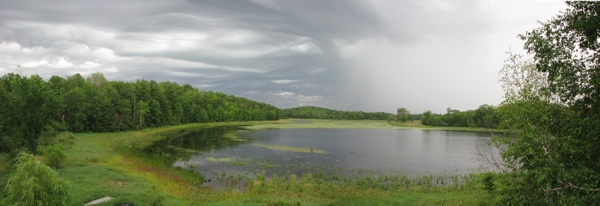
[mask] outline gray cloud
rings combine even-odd
[[[18,64],[22,73],[63,76],[79,73],[85,75],[102,71],[109,79],[131,81],[142,78],[190,84],[204,89],[224,92],[285,107],[312,105],[343,109],[393,112],[396,107],[404,106],[416,113],[428,109],[442,111],[449,106],[470,109],[484,103],[497,104],[501,98],[496,76],[508,47],[518,45],[515,35],[535,26],[535,21],[546,19],[564,6],[560,2],[514,1],[489,2],[471,1],[450,2],[430,0],[424,1],[362,1],[358,0],[330,1],[275,1],[269,0],[235,1],[182,0],[172,1],[52,1],[0,1],[0,73],[15,72]]]

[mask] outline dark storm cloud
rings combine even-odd
[[[368,4],[360,1],[175,1],[158,2],[154,1],[55,1],[51,3],[24,1],[3,1],[0,10],[1,37],[4,42],[14,42],[18,44],[16,51],[31,48],[43,50],[22,59],[43,59],[47,61],[14,62],[31,67],[32,72],[41,72],[35,67],[55,67],[54,71],[48,73],[66,74],[75,72],[92,73],[95,65],[109,77],[128,80],[139,78],[175,81],[249,97],[255,99],[269,98],[278,103],[279,93],[283,93],[287,103],[279,106],[298,106],[293,102],[295,97],[333,95],[336,82],[344,81],[336,75],[344,71],[334,60],[339,58],[333,40],[353,42],[366,37],[380,34],[380,23]],[[80,68],[86,61],[93,67],[88,70]],[[105,54],[94,54],[94,50],[105,49]],[[309,102],[310,98],[304,98],[304,103],[315,104],[320,102]]]
[[[123,1],[110,0],[98,1],[0,1],[0,73],[14,72],[17,65],[21,65],[21,72],[45,76],[81,73],[85,76],[98,71],[115,80],[154,79],[160,81],[173,81],[183,84],[189,83],[202,89],[220,91],[286,107],[305,105],[316,105],[344,109],[393,111],[394,107],[405,105],[411,109],[421,110],[425,102],[408,103],[395,97],[409,95],[414,99],[419,99],[423,92],[431,91],[431,95],[443,96],[435,89],[428,87],[414,87],[414,80],[433,74],[445,74],[433,68],[450,67],[458,72],[473,73],[475,65],[491,66],[490,60],[475,55],[478,60],[466,59],[448,63],[450,56],[479,53],[484,49],[489,49],[490,33],[498,32],[497,24],[515,13],[501,14],[494,9],[510,8],[516,2],[510,2],[502,7],[485,5],[479,1],[373,1],[345,0],[278,1],[264,0],[242,1],[215,1],[201,0],[149,1],[145,0]],[[487,103],[488,99],[471,100],[474,104]],[[426,61],[424,65],[417,63],[428,58],[447,61]],[[464,83],[446,88],[465,88]],[[448,99],[431,104],[448,104]],[[401,88],[412,88],[408,92]],[[394,81],[398,78],[408,80]]]

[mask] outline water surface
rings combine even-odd
[[[216,132],[220,137],[210,137],[215,141],[221,141],[221,146],[207,146],[206,135],[196,137],[187,135],[183,144],[175,139],[170,140],[170,143],[188,148],[196,148],[205,152],[175,162],[174,166],[183,167],[193,169],[209,177],[214,175],[216,171],[223,171],[248,174],[263,172],[270,174],[331,174],[354,175],[375,172],[379,174],[404,174],[412,176],[435,174],[459,174],[478,171],[482,167],[482,163],[476,160],[476,147],[486,150],[490,148],[487,144],[490,133],[447,131],[408,130],[363,129],[273,129],[269,130],[249,131],[239,133],[248,141],[229,141],[219,140],[226,131]],[[191,143],[196,139],[205,143],[201,144]],[[193,147],[189,145],[203,145],[203,147]]]

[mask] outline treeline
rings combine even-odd
[[[107,81],[102,73],[95,73],[86,78],[76,74],[64,78],[53,75],[47,82],[38,75],[27,76],[11,73],[0,77],[0,151],[9,151],[14,148],[27,148],[34,149],[40,136],[47,130],[68,130],[74,132],[105,132],[118,131],[200,122],[240,121],[257,120],[275,120],[286,116],[281,110],[271,105],[217,92],[201,91],[188,84],[182,85],[172,82],[157,82],[153,80],[139,80],[135,82]]]
[[[323,108],[312,106],[304,106],[302,107],[283,109],[283,111],[287,117],[292,118],[317,119],[335,119],[358,120],[385,120],[392,114],[383,112],[374,112],[352,111],[342,111]]]
[[[423,125],[436,126],[468,127],[498,128],[499,124],[500,126],[501,119],[497,112],[497,108],[493,106],[483,104],[478,109],[474,110],[461,111],[448,108],[446,114],[436,114],[430,111],[426,111],[422,114],[421,121]]]

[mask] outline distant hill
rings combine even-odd
[[[374,112],[352,111],[345,111],[335,110],[324,108],[312,106],[304,106],[300,107],[283,109],[283,113],[290,118],[318,119],[335,119],[358,120],[387,120],[388,116],[393,115],[393,114],[382,112]]]

